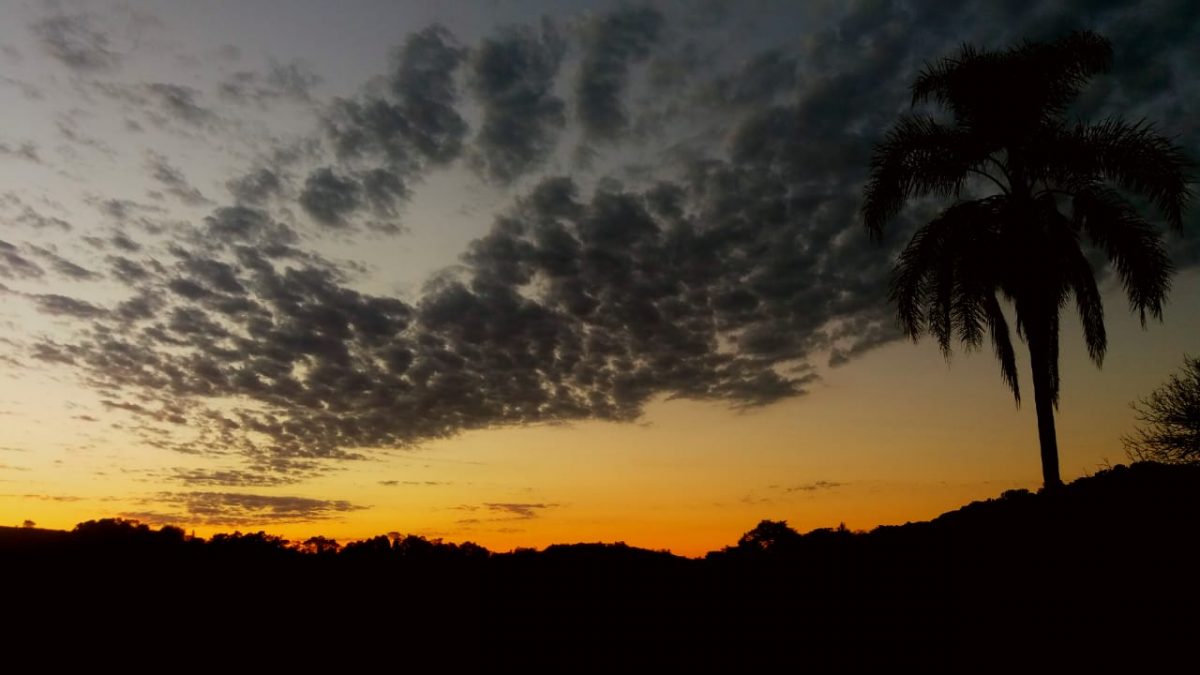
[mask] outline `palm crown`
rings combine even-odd
[[[1129,197],[1148,201],[1172,229],[1181,230],[1190,165],[1182,151],[1146,122],[1131,123],[1114,117],[1097,123],[1066,120],[1067,110],[1091,77],[1108,69],[1113,54],[1108,41],[1092,32],[1079,32],[1050,43],[1027,43],[1002,51],[982,51],[964,45],[956,56],[926,66],[912,86],[913,104],[933,101],[950,111],[952,122],[914,113],[903,116],[875,150],[862,211],[867,228],[876,238],[911,198],[929,194],[954,199],[954,203],[917,231],[899,257],[891,290],[903,329],[914,340],[929,332],[948,355],[955,336],[971,348],[990,334],[1004,380],[1020,403],[1014,347],[999,295],[1014,305],[1017,333],[1029,346],[1045,485],[1060,485],[1053,412],[1059,398],[1058,339],[1060,313],[1073,296],[1091,358],[1099,365],[1107,351],[1103,309],[1093,269],[1080,244],[1086,238],[1105,254],[1121,279],[1132,308],[1145,324],[1147,314],[1160,319],[1172,272],[1160,232],[1144,218]]]

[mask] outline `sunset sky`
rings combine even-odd
[[[800,530],[843,523],[855,529],[922,519],[1014,487],[1037,488],[1041,479],[1032,399],[1017,409],[988,346],[944,360],[935,343],[902,340],[886,293],[891,266],[915,226],[946,203],[915,202],[877,243],[870,240],[857,213],[872,147],[910,103],[907,87],[925,62],[952,54],[963,41],[996,48],[1091,27],[1113,40],[1115,68],[1085,91],[1073,115],[1144,119],[1200,157],[1200,5],[1194,2],[965,2],[762,2],[125,2],[2,2],[0,58],[0,524],[67,528],[91,518],[124,517],[206,533],[238,529],[349,540],[393,531],[476,542],[497,550],[573,541],[618,541],[692,556],[733,542],[762,518],[783,519]],[[1089,363],[1074,313],[1064,319],[1059,441],[1065,480],[1126,460],[1120,437],[1135,426],[1129,402],[1150,392],[1200,349],[1200,224],[1195,206],[1168,245],[1178,271],[1164,320],[1141,328],[1113,275],[1101,268],[1110,348],[1102,370]]]

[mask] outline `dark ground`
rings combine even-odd
[[[780,522],[764,521],[733,545],[697,561],[621,545],[579,544],[497,554],[476,546],[380,537],[322,553],[298,551],[267,535],[219,535],[210,540],[188,539],[176,527],[157,530],[113,520],[82,523],[72,532],[0,527],[0,565],[7,593],[2,641],[12,648],[33,640],[72,646],[51,655],[104,662],[224,664],[239,670],[363,666],[423,672],[470,669],[556,671],[1016,672],[1079,671],[1196,672],[1200,626],[1200,467],[1136,464],[1075,481],[1057,493],[1010,492],[927,521],[857,533],[820,529],[801,536]]]

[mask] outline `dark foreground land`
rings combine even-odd
[[[733,545],[697,561],[619,545],[581,544],[499,554],[474,546],[381,537],[334,550],[301,552],[265,535],[220,535],[210,540],[189,539],[173,527],[157,531],[119,521],[85,522],[72,533],[0,527],[0,564],[6,590],[4,640],[11,649],[29,639],[55,639],[101,662],[232,658],[222,649],[250,647],[250,655],[228,662],[237,670],[337,663],[339,673],[355,664],[397,670],[460,672],[464,669],[561,671],[1012,672],[1081,671],[1196,672],[1200,640],[1200,468],[1138,464],[1104,471],[1052,494],[1017,491],[921,522],[860,533],[822,529],[803,535],[766,520]]]

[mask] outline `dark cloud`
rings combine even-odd
[[[161,492],[142,501],[149,506],[161,506],[172,510],[164,511],[153,510],[123,513],[122,517],[130,517],[150,523],[231,526],[276,523],[305,522],[332,518],[342,514],[367,508],[339,500],[325,500],[301,497],[247,494],[241,493],[196,491],[192,492]]]
[[[406,353],[387,342],[404,329],[410,310],[399,301],[363,296],[336,285],[334,274],[314,267],[278,273],[269,261],[238,245],[233,245],[234,254],[247,268],[193,255],[181,258],[168,288],[173,296],[165,307],[135,311],[136,305],[119,307],[120,323],[95,329],[91,340],[77,346],[43,344],[37,356],[45,360],[82,362],[100,378],[176,408],[208,437],[173,448],[182,451],[208,446],[239,448],[261,466],[282,465],[282,470],[295,470],[303,457],[353,458],[339,447],[346,445],[333,439],[355,431],[342,422],[343,411],[359,420],[352,424],[368,435],[381,434],[383,439],[394,434],[381,407],[387,399],[384,390],[368,388],[345,400],[343,394],[376,380],[399,395],[401,383],[393,373],[405,363]],[[224,397],[237,391],[272,402],[266,415],[241,410],[231,418],[195,408],[196,397]],[[304,409],[306,420],[279,412],[297,405]],[[158,419],[144,406],[124,408],[134,414]],[[140,304],[155,301],[151,295]]]
[[[808,266],[792,267],[803,251],[794,243],[833,224],[772,211],[759,202],[783,187],[762,183],[757,171],[712,166],[691,185],[663,185],[644,193],[598,191],[586,202],[570,180],[546,180],[467,251],[461,277],[446,277],[430,286],[417,305],[349,290],[333,270],[303,263],[278,268],[262,247],[241,244],[269,232],[273,222],[264,213],[244,207],[217,209],[206,224],[207,253],[176,250],[166,308],[127,313],[121,322],[99,328],[67,354],[110,388],[144,392],[148,400],[176,402],[191,426],[222,445],[261,459],[346,457],[346,448],[404,445],[486,426],[591,418],[630,420],[656,395],[725,401],[737,406],[763,405],[802,392],[813,373],[789,375],[778,367],[831,346],[830,320],[855,315],[874,303],[846,291],[870,266],[841,267],[842,256],[857,249],[814,243]],[[220,423],[187,406],[210,398],[256,401]],[[124,277],[140,277],[135,266],[120,263]],[[47,348],[44,354],[59,359],[64,350]]]
[[[271,61],[265,73],[246,70],[238,71],[227,76],[220,84],[218,90],[223,97],[241,104],[255,104],[263,107],[278,100],[288,100],[298,102],[310,102],[312,89],[320,82],[320,78],[304,63],[295,61],[284,64]]]
[[[393,66],[383,91],[373,90],[351,99],[336,99],[323,113],[323,127],[338,159],[351,169],[320,168],[309,175],[301,196],[301,206],[316,220],[324,225],[345,226],[351,213],[366,207],[378,218],[391,219],[410,195],[410,184],[420,178],[426,170],[452,162],[461,155],[468,125],[456,108],[458,96],[454,75],[467,54],[444,28],[433,26],[411,36],[393,56]],[[397,232],[402,229],[396,223],[372,221],[365,224],[380,231]]]
[[[900,328],[892,319],[892,308],[888,306],[882,308],[874,315],[867,313],[848,321],[834,333],[834,338],[845,338],[845,343],[831,349],[828,365],[832,367],[843,365],[880,346],[899,340],[904,337]]]
[[[357,99],[335,99],[325,114],[322,124],[338,158],[345,161],[363,160],[368,158],[382,160],[390,165],[412,170],[416,160],[406,139],[410,124],[399,107],[387,100],[368,95]]]
[[[377,168],[366,172],[361,177],[361,189],[366,203],[375,215],[385,218],[395,216],[399,207],[410,197],[410,191],[403,178],[399,175],[386,169]]]
[[[395,56],[395,63],[390,82],[392,92],[400,102],[400,108],[408,121],[406,136],[410,144],[421,154],[436,164],[456,158],[460,152],[462,139],[466,131],[466,124],[455,108],[457,101],[457,92],[454,79],[456,71],[464,59],[466,50],[458,46],[450,32],[439,26],[433,26],[411,36]]]
[[[778,49],[771,49],[754,57],[733,75],[719,78],[713,83],[715,101],[729,105],[758,105],[775,103],[781,95],[791,93],[797,82],[798,61],[796,57]]]
[[[147,267],[136,261],[122,256],[109,256],[107,260],[110,266],[112,276],[128,285],[135,285],[153,278],[153,274]]]
[[[167,83],[152,83],[144,85],[151,98],[157,102],[159,111],[169,118],[196,127],[205,127],[217,119],[215,113],[197,102],[200,92],[190,87]]]
[[[56,122],[60,136],[73,146],[90,149],[101,153],[111,158],[115,157],[116,153],[107,143],[100,139],[86,134],[79,130],[74,121],[67,117]]]
[[[187,181],[181,170],[171,165],[163,155],[153,151],[148,151],[146,155],[146,167],[151,172],[151,177],[161,185],[165,191],[176,197],[183,203],[189,206],[200,206],[212,203],[199,190]]]
[[[368,93],[354,99],[337,99],[326,113],[325,128],[338,156],[344,159],[372,157],[386,161],[393,170],[414,171],[422,161],[441,165],[458,158],[468,126],[456,109],[457,92],[454,80],[455,72],[465,57],[465,50],[454,45],[453,37],[443,28],[435,26],[410,36],[403,47],[396,52],[386,91],[382,93]]]
[[[476,139],[479,155],[478,163],[482,172],[492,180],[507,183],[537,167],[550,155],[566,122],[564,101],[554,94],[555,81],[567,44],[548,20],[543,23],[540,33],[526,27],[509,29],[497,37],[484,40],[474,53],[471,62],[471,87],[483,106],[484,118]]]
[[[271,198],[280,195],[284,184],[276,171],[266,168],[261,168],[230,180],[225,185],[238,204],[249,206],[261,206]]]
[[[113,70],[120,64],[120,56],[111,50],[109,37],[96,27],[95,17],[89,14],[58,14],[41,19],[33,23],[30,28],[48,54],[67,66],[75,70],[89,72]]]
[[[56,228],[65,231],[70,231],[72,228],[68,222],[60,218],[52,216],[47,216],[36,211],[32,208],[28,206],[24,206],[20,214],[13,219],[17,222],[38,229]]]
[[[145,321],[156,316],[165,304],[162,295],[150,291],[142,290],[137,294],[120,302],[114,310],[117,317],[127,322]],[[119,279],[128,283],[127,279]]]
[[[321,82],[321,78],[310,70],[306,64],[297,61],[293,61],[286,64],[272,62],[265,78],[266,83],[282,96],[293,100],[304,101],[310,100],[312,88]]]
[[[38,278],[44,276],[45,272],[40,266],[19,254],[17,247],[0,239],[0,277],[11,279],[17,279]]]
[[[363,205],[362,187],[352,178],[340,176],[331,167],[323,167],[312,172],[307,178],[299,199],[299,203],[306,213],[319,223],[331,227],[343,227],[347,225],[346,219]]]
[[[76,365],[75,353],[81,351],[77,348],[69,345],[62,345],[49,340],[43,340],[31,346],[30,355],[35,359],[49,364]],[[0,292],[4,291],[1,287]]]
[[[506,515],[514,519],[519,519],[523,520],[537,518],[542,511],[559,506],[557,504],[537,503],[486,503],[482,505],[490,511]]]
[[[119,249],[126,252],[137,252],[141,250],[141,245],[131,239],[125,234],[120,232],[116,232],[110,237],[109,242]]]
[[[298,238],[294,231],[287,225],[276,221],[265,211],[244,206],[219,207],[204,219],[204,233],[209,243],[223,246],[243,244],[250,246],[253,251],[271,258],[289,255],[293,251],[292,246]]]
[[[107,315],[107,311],[86,301],[56,294],[32,294],[28,296],[34,303],[38,310],[43,313],[55,316],[63,316],[81,319],[97,319]]]
[[[664,18],[660,12],[650,7],[635,8],[628,7],[590,19],[580,28],[583,54],[575,89],[576,114],[588,138],[613,141],[620,136],[628,125],[628,120],[624,107],[623,96],[628,85],[632,66],[648,58],[663,30]]]
[[[202,130],[212,128],[220,119],[215,112],[200,103],[201,92],[189,86],[162,82],[131,84],[98,81],[88,83],[91,89],[140,113],[159,128],[175,128],[175,124],[189,130]],[[143,130],[138,120],[126,120],[126,128],[131,131]]]
[[[119,223],[139,222],[143,223],[147,222],[148,217],[161,215],[165,213],[165,209],[157,205],[141,203],[127,199],[110,198],[106,199],[100,198],[93,198],[89,201],[101,214]]]
[[[60,256],[56,253],[48,249],[36,246],[30,246],[30,250],[36,255],[44,260],[59,274],[74,280],[95,280],[101,278],[100,275]]]

